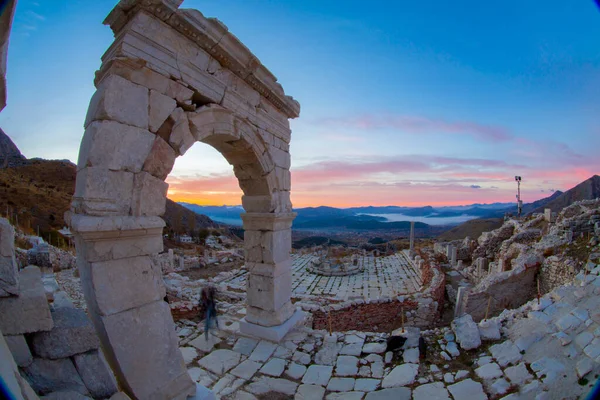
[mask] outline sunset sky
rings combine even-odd
[[[521,174],[523,198],[526,203],[549,195],[556,189],[564,190],[600,172],[600,12],[593,0],[505,1],[500,2],[464,1],[347,1],[186,0],[181,7],[198,9],[206,16],[220,18],[277,77],[285,90],[302,104],[300,119],[292,120],[292,198],[294,206],[421,205],[449,205],[514,201],[516,188],[513,176]],[[86,110],[94,90],[93,77],[101,56],[113,40],[111,29],[101,24],[116,0],[19,0],[11,35],[8,60],[8,106],[0,115],[0,125],[26,156],[77,160]],[[170,198],[203,204],[239,204],[241,193],[230,167],[216,150],[199,143],[179,160],[169,178]]]

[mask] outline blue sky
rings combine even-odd
[[[195,8],[224,22],[260,59],[277,76],[287,92],[301,102],[301,117],[292,122],[292,160],[293,200],[295,205],[422,204],[449,204],[514,200],[514,174],[523,175],[525,201],[544,197],[552,188],[563,190],[600,171],[600,162],[595,154],[600,144],[600,11],[593,1],[498,2],[324,1],[186,0],[181,8]],[[93,75],[112,40],[112,31],[100,23],[117,2],[72,0],[66,2],[19,0],[11,37],[8,62],[8,106],[0,115],[0,125],[27,157],[66,158],[76,161],[86,109],[93,91]],[[169,180],[173,197],[205,203],[239,203],[239,190],[228,165],[214,150],[199,144],[179,160]]]

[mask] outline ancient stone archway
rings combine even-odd
[[[105,20],[115,33],[115,41],[104,55],[95,82],[97,90],[90,103],[79,157],[76,189],[69,217],[75,234],[81,280],[88,307],[108,360],[122,387],[135,398],[152,399],[183,398],[195,390],[183,363],[168,305],[162,301],[164,294],[160,273],[149,256],[162,251],[163,214],[168,185],[164,181],[178,156],[182,155],[198,140],[219,150],[232,166],[243,193],[246,265],[249,270],[247,297],[247,317],[239,324],[243,332],[278,340],[300,316],[291,303],[291,223],[293,219],[290,197],[289,119],[299,116],[299,104],[284,93],[276,79],[239,40],[219,20],[206,18],[196,10],[177,9],[182,0],[122,0]]]

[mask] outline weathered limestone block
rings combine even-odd
[[[27,343],[23,335],[7,335],[5,337],[6,343],[16,363],[20,367],[26,367],[32,363],[33,358]]]
[[[87,396],[89,393],[70,358],[66,358],[55,360],[50,360],[38,358],[34,358],[33,362],[27,367],[22,370],[27,380],[36,392],[43,395],[53,392],[66,391],[74,391]]]
[[[169,143],[176,151],[180,155],[184,155],[185,153],[196,141],[190,130],[189,123],[186,113],[180,108],[176,108],[169,118],[173,121],[173,125],[169,139]]]
[[[248,275],[247,290],[247,304],[251,306],[260,308],[264,310],[276,311],[286,304],[289,300],[291,295],[291,288],[292,284],[291,271],[289,270],[284,273],[274,277],[252,274]]]
[[[131,59],[126,60],[120,59],[111,60],[107,67],[103,68],[103,75],[109,75],[113,74],[118,75],[134,83],[159,92],[179,102],[184,102],[191,99],[193,95],[193,91],[167,77],[144,66],[145,62],[143,60]]]
[[[453,330],[456,336],[456,342],[460,344],[461,348],[465,350],[469,350],[477,348],[481,345],[481,340],[479,330],[477,325],[469,314],[464,315],[454,319],[451,324]]]
[[[268,263],[276,263],[288,260],[291,256],[291,229],[289,230],[285,230],[269,232],[265,232],[261,237],[261,247],[263,248],[262,255],[263,262]]]
[[[151,150],[143,166],[143,171],[147,172],[159,179],[164,180],[171,171],[178,155],[172,147],[163,139],[159,136],[156,137]]]
[[[132,215],[137,216],[162,216],[165,212],[167,191],[169,185],[161,179],[157,178],[146,172],[135,173],[133,189],[133,196],[131,208]]]
[[[140,171],[154,143],[155,135],[147,130],[109,120],[92,122],[86,129],[82,141],[79,154],[78,169],[80,170],[86,167],[104,167],[110,170],[136,172]]]
[[[215,104],[211,104],[200,108],[194,112],[188,113],[188,116],[190,128],[193,135],[197,141],[202,141],[206,138],[212,135],[232,135],[234,130],[234,116],[231,111]]]
[[[275,172],[277,180],[278,185],[278,189],[284,191],[290,191],[291,189],[291,175],[289,169],[279,168],[281,167],[275,167]]]
[[[86,129],[90,123],[97,120],[111,120],[138,127],[147,130],[149,120],[148,116],[149,104],[149,98],[148,89],[142,86],[133,83],[117,75],[108,75],[99,84],[95,93],[92,97],[85,121]]]
[[[86,314],[83,310],[74,308],[60,308],[52,311],[52,317],[54,321],[54,326],[52,330],[48,332],[40,332],[32,335],[31,342],[33,352],[40,357],[48,359],[56,359],[68,357],[91,350],[98,348],[100,344],[93,326]]]
[[[19,289],[18,271],[14,249],[14,229],[6,219],[0,217],[0,297],[4,297],[12,295],[18,295]]]
[[[152,132],[156,132],[177,106],[176,101],[170,97],[164,95],[155,90],[150,90],[149,107],[149,130]]]
[[[278,199],[271,195],[259,196],[252,196],[242,195],[242,203],[243,207],[246,212],[261,212],[268,213],[275,212],[278,206],[277,201]]]
[[[281,325],[291,317],[295,313],[295,308],[289,299],[282,307],[276,310],[265,310],[261,308],[255,307],[249,304],[247,306],[247,314],[245,318],[247,322],[266,327]]]
[[[291,158],[289,153],[282,150],[274,146],[269,146],[269,152],[272,158],[275,165],[286,170],[289,170],[291,165]]]
[[[97,312],[102,315],[111,315],[163,299],[166,293],[160,269],[148,256],[139,256],[110,261],[91,263],[89,278],[95,290],[95,299],[97,306]]]
[[[76,238],[76,243],[78,251],[78,267],[82,268],[82,262],[94,262],[147,255],[156,254],[163,251],[162,231],[166,223],[159,217],[134,217],[128,216],[100,217],[75,214],[71,216],[71,226]]]
[[[17,335],[41,331],[47,331],[53,328],[53,323],[41,278],[41,272],[39,268],[34,266],[29,266],[19,271],[20,292],[18,297],[14,296],[0,299],[0,330],[6,335]]]
[[[268,195],[260,196],[262,195],[249,196],[245,194],[242,198],[242,203],[246,212],[253,213],[289,213],[292,211],[292,207],[290,199],[290,191],[276,191]],[[272,186],[276,188],[276,185]]]
[[[105,349],[111,349],[112,354],[106,354],[107,358],[121,385],[130,388],[132,393],[136,398],[147,399],[178,398],[183,395],[193,393],[195,386],[188,374],[180,351],[172,317],[168,305],[161,300],[143,306],[108,316],[100,317],[99,322],[103,326],[102,332]]]
[[[75,193],[74,197],[81,199],[78,206],[82,208],[82,211],[90,215],[105,215],[109,214],[124,215],[128,215],[130,210],[132,194],[134,173],[123,171],[113,171],[109,170],[105,167],[86,167],[79,171],[77,175]]]
[[[79,374],[92,397],[104,399],[111,396],[118,390],[116,381],[105,360],[101,351],[93,351],[77,355],[72,358]]]
[[[248,230],[244,232],[245,243],[244,243],[246,258],[247,262],[260,263],[264,263],[268,264],[281,262],[289,259],[291,252],[291,230],[269,231],[250,231]]]

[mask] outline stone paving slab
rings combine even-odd
[[[322,276],[307,271],[307,266],[315,256],[311,254],[292,254],[292,289],[294,295],[311,295],[344,299],[369,297],[369,299],[388,298],[394,295],[402,295],[416,292],[421,289],[420,280],[417,273],[404,253],[400,252],[394,255],[386,257],[358,256],[359,262],[365,266],[364,271],[358,274],[347,276]],[[246,283],[247,273],[242,273],[222,282],[233,286],[245,287]]]

